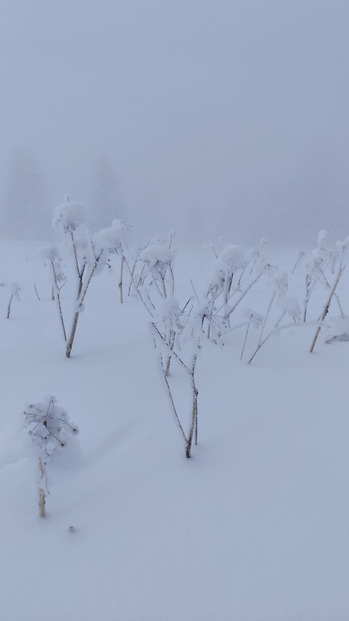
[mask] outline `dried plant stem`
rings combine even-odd
[[[259,345],[261,344],[264,332],[269,315],[274,301],[277,293],[277,289],[276,288],[271,297],[262,325],[259,339],[258,344]]]
[[[163,371],[163,375],[169,398],[172,408],[174,414],[179,427],[182,435],[187,445],[188,441],[188,440],[185,433],[179,418],[175,405],[171,389],[165,372],[164,373],[164,368],[162,364]]]
[[[170,334],[170,336],[168,344],[168,347],[170,351],[169,355],[168,355],[166,368],[165,372],[167,378],[168,377],[170,369],[171,359],[171,354],[173,350],[175,342],[175,334],[171,329]]]
[[[46,492],[44,486],[44,482],[46,475],[44,464],[42,461],[41,457],[38,458],[39,466],[40,477],[39,500],[39,517],[43,519],[46,515],[45,511],[46,497]]]
[[[82,272],[79,267],[77,252],[75,240],[73,232],[70,232],[70,234],[72,245],[74,257],[75,265],[77,274],[79,279],[80,287],[82,287]]]
[[[93,276],[97,268],[99,260],[102,254],[97,256],[94,264],[91,270],[87,281],[83,290],[79,285],[79,294],[77,300],[77,309],[74,315],[73,322],[71,330],[69,339],[67,343],[66,352],[66,357],[70,359],[73,343],[74,341],[80,313],[82,307],[90,284]]]
[[[248,292],[253,286],[261,277],[263,274],[265,270],[264,270],[259,273],[243,292],[239,298],[234,305],[230,309],[228,313],[227,312],[227,316],[229,316],[233,313],[236,308],[247,294]]]
[[[169,270],[171,277],[171,295],[173,298],[175,289],[175,284],[174,277],[173,268],[170,262],[169,266]]]
[[[334,296],[335,300],[336,299],[340,313],[342,318],[345,316],[344,313],[343,309],[340,302],[338,294],[335,291]],[[324,274],[323,275],[325,283],[329,290],[330,288],[331,290],[331,286]]]
[[[251,323],[251,316],[248,322],[246,330],[244,340],[240,357],[240,360],[244,359],[243,358],[244,353],[247,340]]]
[[[256,355],[261,348],[269,339],[279,328],[279,325],[281,322],[286,313],[286,311],[284,311],[277,322],[276,323],[273,329],[268,334],[265,338],[261,340],[261,336],[260,338],[257,347],[255,351],[251,357],[248,362],[248,364],[251,364]],[[283,326],[283,328],[289,327],[289,325],[287,326]],[[270,306],[269,309],[270,311]]]
[[[325,341],[327,343],[325,344],[330,344],[336,340],[342,338],[340,337],[344,337],[345,335],[343,332],[342,334],[336,335]]]
[[[331,288],[325,276],[325,272],[328,266],[330,261],[328,260],[326,264],[321,268],[319,267],[316,272],[318,277],[313,276],[312,278],[309,274],[306,277],[306,294],[303,321],[306,322],[307,318],[307,311],[310,299],[317,282],[322,280],[323,284],[329,288]]]
[[[160,297],[166,299],[167,295],[166,294],[166,290],[165,285],[163,279],[162,282],[162,286],[163,284],[162,290],[160,287],[156,279],[154,278],[153,277],[153,282],[158,292]]]
[[[270,299],[264,318],[262,325],[258,342],[257,347],[255,351],[249,360],[247,364],[251,364],[251,363],[259,350],[267,341],[274,332],[278,326],[284,316],[285,312],[283,314],[267,337],[263,338],[263,336],[267,321],[274,301],[277,293],[277,287],[273,293]]]
[[[143,276],[145,269],[145,265],[143,265],[137,282],[137,287],[139,287],[140,286],[142,282]]]
[[[132,270],[131,271],[129,267],[130,275],[130,280],[128,290],[128,295],[129,297],[131,293],[131,289],[133,285],[135,270],[137,263],[138,260],[136,259],[133,264]],[[125,261],[125,256],[124,259]]]
[[[125,260],[125,258],[126,257],[122,256],[121,261],[120,280],[119,284],[120,298],[120,303],[123,304],[123,272]]]
[[[336,292],[334,295],[334,296],[337,302],[340,313],[342,318],[344,318],[345,315],[341,304],[338,296]]]
[[[129,264],[125,256],[124,258],[125,264],[128,270],[130,277],[130,287],[133,286],[136,292],[143,304],[146,309],[153,319],[154,315],[153,311],[155,311],[155,308],[148,296],[147,297],[147,302],[145,299],[144,295],[141,293],[140,288],[140,278],[138,282],[139,283],[135,283],[134,278],[134,267],[131,271]]]
[[[62,309],[60,295],[60,286],[59,288],[58,283],[57,276],[55,266],[53,260],[51,260],[51,266],[53,275],[54,285],[55,296],[57,301],[57,304],[59,312],[60,320],[63,332],[64,340],[66,343],[67,339],[67,338],[65,326],[64,322]]]
[[[39,301],[41,301],[41,298],[40,298],[35,282],[34,284],[34,288],[36,296]]]
[[[191,459],[191,451],[193,439],[195,436],[195,444],[198,444],[198,392],[195,381],[195,372],[198,356],[198,352],[193,356],[192,363],[189,368],[178,355],[174,349],[172,349],[171,354],[180,364],[190,378],[192,390],[192,395],[193,399],[192,404],[192,409],[191,422],[188,437],[186,435],[178,415],[175,405],[172,393],[166,372],[166,368],[162,356],[160,358],[161,368],[167,391],[175,417],[179,426],[186,445],[186,457]],[[155,324],[153,322],[152,324],[155,346],[156,346],[155,334],[156,336],[157,334],[168,350],[170,346]]]
[[[165,276],[161,276],[162,290],[162,294],[165,300],[166,298],[167,300],[167,292],[166,287]]]
[[[193,400],[192,409],[192,418],[191,423],[188,440],[186,446],[186,457],[191,459],[191,450],[194,433],[195,430],[195,442],[197,445],[197,437],[198,415],[198,406],[197,402],[198,398],[198,391],[196,387],[195,380],[195,369],[197,360],[197,356],[198,355],[194,356],[192,367],[190,371],[191,379]]]
[[[321,317],[321,323],[324,321],[329,311],[329,308],[336,289],[345,268],[345,265],[344,267],[340,267],[337,277],[334,283],[328,299]],[[321,324],[320,324],[317,329],[309,351],[313,353],[317,340],[321,330]]]
[[[301,260],[305,255],[305,252],[301,250],[301,251],[298,252],[298,256],[296,260],[293,268],[291,273],[294,274],[297,267]]]
[[[66,357],[70,359],[73,344],[75,337],[80,312],[76,312],[74,316],[72,327],[70,334],[69,341],[67,342],[66,353]]]
[[[230,298],[230,293],[232,285],[234,274],[235,273],[231,273],[226,279],[225,277],[225,289],[224,296],[225,304],[228,304],[229,296]]]
[[[273,332],[270,332],[258,345],[255,351],[251,357],[248,362],[248,364],[251,364],[256,355],[261,348],[269,339],[272,336]]]
[[[62,309],[60,297],[59,293],[57,291],[56,299],[57,297],[57,302],[59,313],[61,324],[63,332],[64,341],[66,342],[67,340],[67,338],[65,326],[64,322]]]
[[[171,356],[169,355],[167,359],[167,363],[165,373],[166,377],[170,376],[169,375],[171,360]]]
[[[7,314],[6,318],[8,319],[10,318],[11,308],[12,303],[14,295],[12,294],[11,294],[8,305]]]

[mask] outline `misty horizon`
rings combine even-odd
[[[2,1],[0,27],[2,94],[2,142],[0,176],[1,220],[2,237],[22,237],[35,224],[30,237],[48,235],[54,207],[67,195],[88,205],[94,225],[105,226],[107,217],[123,217],[146,235],[164,234],[173,229],[187,241],[204,242],[223,234],[233,242],[253,242],[265,236],[275,243],[305,243],[313,240],[319,229],[328,228],[338,237],[349,234],[349,219],[347,214],[349,157],[346,73],[349,47],[346,30],[349,14],[349,5],[341,0],[248,1],[198,0],[112,2],[107,0],[49,3],[39,0]],[[30,212],[27,219],[20,212],[26,209]]]

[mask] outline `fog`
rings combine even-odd
[[[125,217],[142,235],[163,234],[173,228],[184,241],[205,242],[222,235],[237,243],[252,242],[264,236],[274,243],[309,243],[321,228],[328,228],[341,238],[349,233],[348,199],[349,159],[348,80],[349,42],[347,34],[349,7],[347,0],[59,0],[0,0],[1,149],[0,186],[2,235],[43,236],[49,228],[53,208],[66,194],[87,204],[96,226],[110,215]],[[24,207],[30,214],[26,219],[21,216]]]

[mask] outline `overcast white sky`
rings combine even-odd
[[[349,47],[349,1],[343,0],[0,0],[1,160],[0,182],[4,191],[10,160],[18,147],[35,154],[50,186],[52,201],[57,202],[67,191],[76,199],[88,200],[94,165],[101,154],[110,155],[118,173],[124,204],[134,214],[136,208],[158,219],[160,226],[176,227],[182,214],[194,213],[209,225],[219,211],[222,225],[240,222],[243,229],[252,218],[260,229],[273,227],[278,209],[292,210],[292,203],[313,200],[312,184],[323,183],[324,170],[330,169],[325,189],[328,202],[337,201],[337,211],[344,213],[349,169],[349,89],[348,85]]]

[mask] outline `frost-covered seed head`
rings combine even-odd
[[[64,447],[67,443],[69,435],[75,435],[79,432],[77,426],[69,423],[67,412],[57,404],[55,396],[49,395],[42,400],[44,401],[34,404],[29,404],[24,411],[28,432],[39,455],[52,456],[58,447]]]
[[[72,233],[86,221],[86,209],[85,205],[79,202],[67,202],[56,207],[52,223],[53,227],[58,229],[66,233]]]
[[[229,271],[233,271],[241,267],[241,262],[244,252],[242,247],[234,244],[230,244],[223,249],[218,258],[219,261],[222,267],[229,270]]]
[[[165,278],[167,271],[173,263],[174,257],[174,251],[161,242],[156,242],[146,247],[140,254],[140,259],[148,269],[150,274],[155,280],[159,279],[163,280]]]
[[[129,228],[129,225],[125,221],[118,219],[114,219],[110,227],[103,228],[94,235],[93,234],[92,240],[96,253],[99,254],[103,251],[106,251],[110,253],[115,253],[120,252],[125,235]]]

